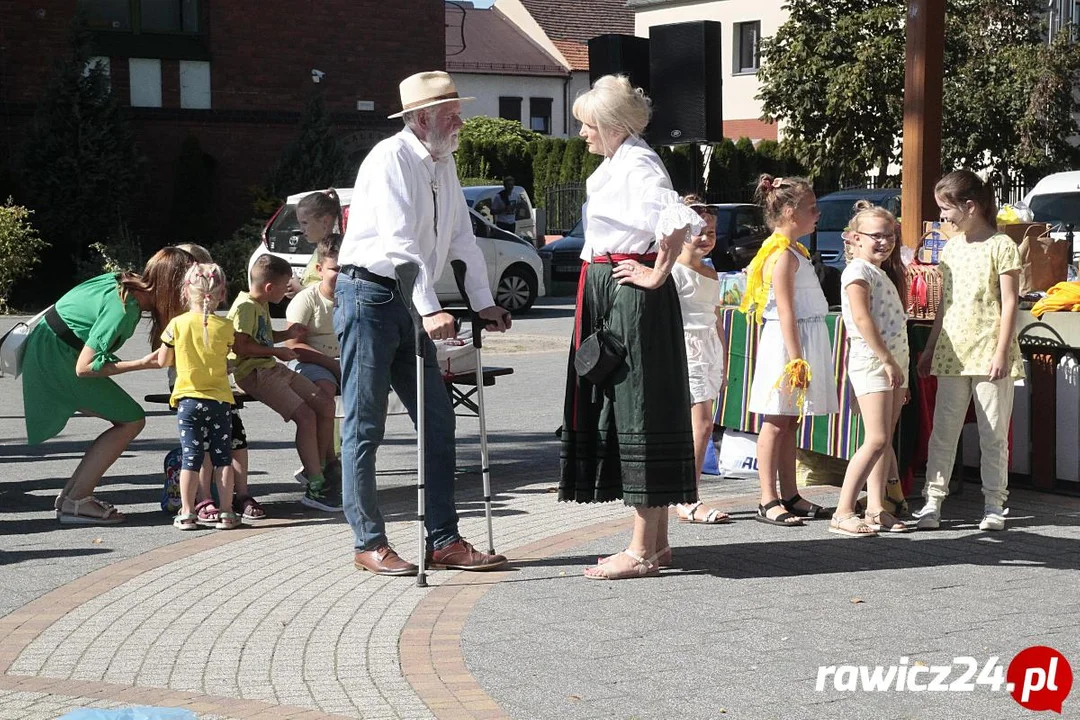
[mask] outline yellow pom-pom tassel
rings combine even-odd
[[[801,422],[804,415],[806,395],[812,376],[810,365],[802,358],[788,361],[782,374],[773,387],[785,392],[794,394],[794,398],[799,410],[798,418]]]

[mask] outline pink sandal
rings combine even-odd
[[[196,504],[195,509],[197,516],[197,522],[202,525],[215,525],[219,522],[220,512],[212,499],[206,499]]]

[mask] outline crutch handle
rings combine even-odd
[[[472,306],[465,287],[465,279],[467,267],[463,260],[455,259],[451,263],[456,283],[470,316],[474,348],[482,348],[481,333],[482,329],[496,328],[496,324],[481,318]]]
[[[426,345],[423,341],[425,334],[423,319],[415,307],[413,300],[413,292],[420,269],[416,263],[406,263],[395,266],[395,273],[400,293],[413,321],[414,329],[414,343],[416,355],[422,358],[426,356]]]

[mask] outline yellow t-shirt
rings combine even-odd
[[[254,299],[246,292],[240,292],[233,304],[227,316],[231,322],[236,333],[247,334],[258,343],[271,348],[275,346],[273,337],[272,320],[268,308],[265,304]],[[229,358],[235,362],[233,374],[236,381],[241,380],[256,369],[273,367],[278,363],[274,357],[255,357],[241,356],[231,353]]]
[[[321,291],[321,285],[313,285],[304,288],[291,300],[286,310],[286,321],[306,326],[309,331],[305,342],[314,349],[332,358],[340,357],[340,349],[333,323],[334,301],[325,297]]]
[[[161,335],[162,342],[173,349],[175,354],[176,380],[169,404],[175,408],[181,398],[195,398],[219,401],[234,404],[234,399],[228,376],[227,357],[234,338],[233,328],[229,322],[215,315],[207,316],[207,331],[210,343],[206,344],[203,332],[203,314],[190,311],[173,319]]]
[[[947,242],[941,254],[939,266],[942,274],[942,300],[939,312],[943,313],[941,329],[934,351],[932,374],[942,376],[987,375],[997,346],[1001,317],[1000,275],[1021,269],[1021,262],[1017,245],[1007,234],[999,233],[981,242],[968,242],[963,234],[955,236]],[[1014,335],[1009,348],[1009,376],[1016,378],[1024,377],[1019,346]]]

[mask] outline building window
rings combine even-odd
[[[530,98],[530,129],[543,134],[551,135],[551,121],[552,99],[548,98]]]
[[[505,119],[512,120],[520,122],[522,118],[521,109],[522,97],[499,97],[499,117]]]
[[[211,109],[210,63],[205,61],[187,61],[181,60],[179,64],[180,92],[180,107],[186,109]]]
[[[733,65],[733,74],[748,73],[755,73],[760,67],[759,49],[760,31],[760,21],[754,21],[734,24],[734,43],[735,53]]]
[[[79,5],[90,28],[97,30],[112,30],[139,33],[177,34],[195,35],[200,33],[200,0],[79,0]]]
[[[129,58],[130,103],[132,107],[162,107],[161,59],[137,58]]]

